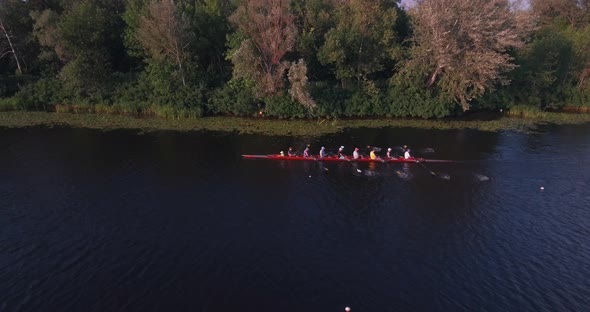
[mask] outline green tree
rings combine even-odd
[[[293,11],[297,18],[297,23],[301,31],[297,46],[297,52],[300,58],[304,60],[307,65],[307,70],[309,78],[313,80],[333,80],[335,77],[330,68],[324,65],[318,58],[318,54],[325,41],[325,34],[336,25],[336,21],[334,1],[318,0],[303,0],[293,2]]]
[[[566,19],[556,18],[552,24],[546,25],[536,31],[532,41],[515,54],[516,62],[519,66],[511,76],[512,82],[510,86],[501,90],[502,94],[501,99],[510,101],[515,104],[526,104],[543,109],[559,109],[566,105],[589,105],[585,102],[590,96],[590,87],[588,79],[590,64],[590,27],[575,29]]]
[[[140,26],[140,22],[143,17],[148,15],[148,6],[149,2],[145,0],[125,0],[125,10],[122,17],[126,25],[123,36],[126,52],[131,56],[141,60],[146,56],[146,52],[136,34]]]
[[[62,15],[57,26],[57,37],[58,41],[55,46],[61,59],[65,64],[59,75],[68,93],[75,97],[87,98],[102,97],[105,91],[111,70],[111,55],[108,48],[113,24],[117,17],[99,4],[97,0],[83,0],[69,7]]]
[[[113,70],[113,63],[122,62],[121,54],[123,47],[121,37],[123,23],[121,19],[122,7],[120,2],[115,0],[110,1],[88,0],[75,1],[70,0],[62,2],[63,7],[32,12],[31,15],[35,21],[33,33],[41,45],[47,48],[41,53],[40,58],[52,64],[55,59],[59,65],[59,78],[62,82],[66,97],[82,99],[101,100],[107,94]]]
[[[185,6],[185,10],[190,10],[190,26],[195,35],[195,39],[192,43],[190,49],[193,56],[193,62],[198,64],[199,73],[200,83],[205,83],[210,86],[219,86],[225,84],[231,76],[231,63],[224,56],[226,52],[226,38],[230,32],[230,25],[227,18],[235,8],[230,5],[229,1],[223,0],[203,0],[201,1],[186,1],[193,4],[190,6]]]
[[[533,0],[531,3],[532,10],[539,18],[540,24],[545,28],[543,32],[559,33],[572,42],[572,67],[569,72],[577,79],[576,86],[578,90],[586,90],[590,89],[590,84],[587,79],[590,75],[590,1],[586,0]]]
[[[400,38],[397,33],[398,17],[398,7],[396,1],[386,0],[349,0],[336,4],[336,24],[325,34],[325,43],[321,46],[318,56],[321,62],[332,67],[336,77],[344,85],[349,81],[355,79],[359,84],[373,75],[386,69],[391,70],[394,63],[399,60],[401,51]]]

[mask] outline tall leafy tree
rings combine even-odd
[[[539,19],[540,23],[543,28],[541,34],[549,32],[565,38],[572,44],[572,53],[571,57],[564,55],[562,57],[572,59],[572,67],[568,69],[568,73],[577,78],[576,87],[580,90],[586,90],[590,89],[590,83],[587,78],[590,77],[590,0],[531,0],[531,6],[533,11]]]
[[[546,28],[537,32],[535,40],[522,49],[516,55],[519,65],[512,76],[513,82],[509,89],[510,95],[515,98],[515,103],[522,103],[532,105],[541,108],[558,108],[566,94],[572,78],[570,71],[573,64],[573,47],[572,42],[565,37],[563,32],[552,29]]]
[[[293,9],[297,19],[297,23],[300,30],[300,35],[296,49],[299,55],[307,64],[307,72],[311,80],[334,80],[334,75],[330,69],[319,61],[318,56],[320,49],[324,44],[326,33],[335,26],[336,22],[335,5],[334,1],[318,0],[302,0],[293,2]]]
[[[337,79],[341,80],[343,84],[352,79],[362,81],[387,68],[391,69],[392,65],[400,56],[400,39],[397,32],[398,10],[397,2],[389,0],[348,0],[336,2],[336,24],[325,34],[325,42],[320,49],[318,56],[322,63],[333,67]]]
[[[205,78],[208,85],[218,86],[226,82],[231,75],[231,63],[224,57],[226,49],[226,38],[230,32],[230,27],[227,18],[235,8],[227,0],[204,0],[200,1],[186,1],[192,5],[185,5],[184,10],[190,12],[190,26],[195,35],[195,39],[191,46],[191,52],[195,61],[201,71],[201,76]]]
[[[572,38],[576,59],[576,69],[574,74],[577,78],[577,82],[576,85],[578,89],[586,92],[586,94],[590,95],[590,25],[587,25],[583,28],[576,31],[570,30],[568,33]]]
[[[226,83],[231,76],[231,63],[224,57],[226,50],[226,39],[230,32],[230,26],[228,18],[233,8],[227,0],[204,0],[196,4],[192,27],[197,35],[197,39],[194,45],[193,52],[198,55],[198,66],[204,70],[210,84],[217,86]]]
[[[63,0],[61,6],[53,6],[44,10],[30,13],[35,21],[34,28],[34,33],[40,44],[48,48],[39,56],[50,62],[54,57],[60,61],[59,77],[62,82],[68,97],[101,100],[109,89],[110,77],[113,71],[113,63],[121,62],[122,41],[121,43],[122,22],[121,18],[122,10],[121,2],[116,0],[101,1],[97,0]]]
[[[544,109],[558,109],[566,105],[583,105],[590,97],[590,34],[590,25],[584,21],[584,12],[586,8],[583,1],[549,0],[535,0],[530,4],[540,26],[535,32],[530,43],[516,53],[516,61],[519,66],[512,76],[513,84],[506,90],[502,90],[517,103],[524,103]]]
[[[60,78],[71,95],[78,97],[101,97],[105,91],[109,76],[112,71],[111,55],[109,49],[109,39],[112,34],[112,23],[116,17],[114,12],[108,10],[96,0],[83,0],[78,3],[74,3],[64,12],[59,20],[57,27],[58,41],[55,47],[61,48],[60,58],[65,64],[60,73]]]
[[[123,34],[126,51],[129,55],[138,59],[143,59],[146,55],[145,50],[138,38],[136,33],[139,28],[142,17],[147,16],[147,9],[149,2],[142,0],[125,0],[125,10],[122,17],[126,25],[126,27]]]

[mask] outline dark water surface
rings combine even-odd
[[[275,153],[291,145],[301,150],[307,139],[211,133],[147,133],[69,129],[0,129],[0,311],[343,311],[346,305],[354,311],[588,311],[590,296],[590,125],[545,127],[534,133],[501,132],[491,133],[464,130],[358,129],[310,141],[314,150],[345,145],[350,153],[353,144],[386,147],[410,143],[417,156],[424,147],[435,151],[421,155],[430,158],[463,160],[459,163],[418,165],[291,162],[240,159],[240,154]]]

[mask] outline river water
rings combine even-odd
[[[546,126],[529,133],[507,131],[494,133],[471,130],[355,129],[315,139],[202,132],[197,133],[114,131],[52,128],[0,129],[0,311],[343,311],[347,305],[354,311],[586,311],[590,304],[590,125]],[[322,144],[332,151],[342,144],[350,154],[352,147],[410,145],[416,156],[459,161],[445,164],[366,164],[245,160],[239,155],[277,153],[291,145],[300,151],[308,142],[316,152]]]

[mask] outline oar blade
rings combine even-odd
[[[451,176],[448,174],[439,172],[438,174],[441,179],[449,181],[447,180],[451,180]]]

